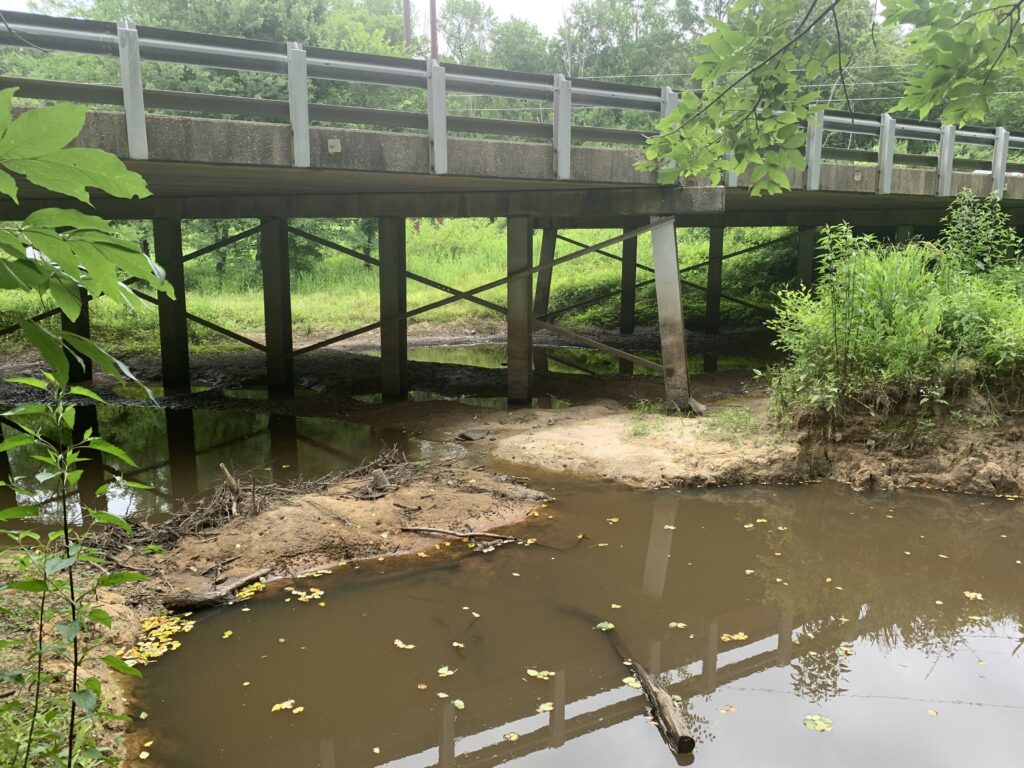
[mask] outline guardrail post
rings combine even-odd
[[[807,122],[807,136],[805,150],[806,171],[805,180],[805,189],[809,191],[816,191],[820,189],[823,139],[823,116],[820,112],[811,115]]]
[[[954,152],[956,129],[955,125],[943,125],[940,130],[938,161],[937,196],[948,197],[952,195],[952,185]]]
[[[890,194],[892,190],[896,121],[890,114],[882,114],[880,120],[879,146],[878,153],[878,194]]]
[[[308,80],[306,54],[301,44],[296,42],[290,42],[287,47],[287,65],[289,114],[292,131],[293,155],[293,166],[298,167],[309,167],[311,163],[310,152],[310,134],[308,96]]]
[[[992,192],[998,199],[1002,199],[1005,189],[1005,176],[1008,159],[1009,133],[1004,127],[996,127],[995,133],[992,162]]]
[[[427,66],[427,110],[430,171],[435,174],[442,175],[448,172],[445,69],[432,59]]]
[[[561,74],[555,74],[553,80],[553,168],[556,179],[571,179],[571,141],[572,107],[571,82]]]
[[[126,20],[118,21],[118,42],[123,98],[126,120],[129,158],[135,160],[147,160],[149,156],[144,104],[140,49],[138,33],[133,23]]]

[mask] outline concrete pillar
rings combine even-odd
[[[181,227],[181,220],[157,219],[153,221],[153,232],[155,259],[165,272],[166,280],[175,293],[173,299],[163,293],[157,295],[161,356],[162,382],[166,393],[190,393],[190,369]]]
[[[704,692],[709,695],[717,689],[717,656],[719,637],[717,621],[710,621],[707,626],[706,644],[702,662],[701,676],[704,687]]]
[[[442,703],[441,714],[441,725],[439,737],[439,742],[438,768],[452,768],[456,765],[455,734],[455,728],[456,712],[451,700],[446,700]]]
[[[554,690],[553,695],[553,708],[549,715],[549,747],[556,748],[564,745],[566,740],[566,673],[564,669],[557,671],[553,679]]]
[[[705,324],[707,334],[716,335],[720,332],[722,275],[722,265],[724,250],[724,227],[712,227],[709,231],[709,248],[708,263]],[[705,353],[703,363],[703,371],[708,372],[716,372],[718,368],[718,355]]]
[[[407,311],[406,273],[406,224],[404,218],[396,217],[379,218],[379,251],[380,261],[379,280],[381,325],[381,389],[384,397],[404,397],[408,390],[408,367],[407,318],[388,320]]]
[[[622,258],[620,292],[620,307],[619,330],[621,335],[633,334],[635,327],[636,299],[637,255],[637,238],[633,237],[622,242]],[[619,373],[625,375],[632,375],[634,367],[632,362],[619,358]]]
[[[544,318],[550,310],[550,299],[553,271],[551,267],[555,253],[557,230],[548,228],[543,230],[539,266],[546,267],[537,273],[537,280],[534,304],[534,317]]]
[[[284,485],[299,475],[298,458],[298,442],[296,417],[286,414],[270,414],[268,426],[270,434],[270,460],[273,482]]]
[[[9,485],[12,478],[12,470],[8,453],[4,452],[0,454],[0,510],[10,508],[18,505],[17,495],[12,487]],[[0,443],[5,439],[2,424],[0,424]]]
[[[896,227],[894,241],[897,244],[902,244],[910,242],[913,238],[915,233],[913,226],[903,225]]]
[[[278,218],[266,218],[261,220],[260,235],[260,259],[262,271],[267,364],[267,390],[272,395],[291,395],[294,388],[294,367],[292,355],[292,325],[290,295],[290,277],[287,220]]]
[[[507,313],[508,403],[529,404],[531,399],[532,297],[532,274],[528,273],[507,282]],[[529,271],[533,266],[531,221],[528,217],[508,217],[507,234],[507,275]]]
[[[88,291],[79,288],[81,306],[79,315],[75,320],[71,320],[67,315],[61,313],[61,325],[62,331],[70,332],[86,338],[90,338],[89,297]],[[93,372],[92,361],[87,357],[68,352],[67,356],[69,364],[69,383],[79,383],[91,380]]]
[[[678,265],[678,256],[674,217],[652,217],[657,226],[651,230],[655,273],[655,280],[667,402],[682,408],[688,408],[690,398],[684,323]]]
[[[813,285],[815,281],[815,266],[818,234],[818,228],[813,227],[799,229],[798,244],[798,277],[802,285],[809,286]]]
[[[193,498],[198,495],[198,478],[194,421],[192,409],[165,409],[165,419],[170,479],[170,495],[173,508],[177,510],[182,506],[182,502]]]
[[[107,510],[107,496],[98,496],[97,491],[105,483],[104,454],[94,449],[84,448],[80,452],[81,461],[77,468],[82,472],[78,484],[79,501],[84,513],[84,509]],[[85,439],[85,432],[91,429],[91,435],[99,436],[98,413],[95,405],[75,405],[75,422],[72,431],[73,441],[77,443]]]
[[[665,529],[666,525],[674,526],[676,518],[677,504],[677,496],[666,494],[661,494],[654,497],[651,526],[646,554],[642,588],[644,592],[660,599],[663,595],[667,580],[674,529]]]

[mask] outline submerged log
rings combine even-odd
[[[198,592],[180,592],[168,595],[163,600],[164,607],[172,611],[187,611],[216,606],[229,601],[233,597],[233,593],[269,574],[272,569],[267,567],[228,582],[213,590]]]
[[[696,743],[684,721],[678,706],[672,697],[658,681],[640,664],[631,656],[615,630],[611,629],[606,632],[615,649],[624,662],[628,663],[647,700],[648,706],[655,721],[672,751],[680,755],[688,755],[694,750]]]
[[[485,532],[477,532],[473,531],[465,532],[461,532],[445,529],[422,527],[401,527],[400,530],[404,532],[446,536],[456,538],[482,538],[493,539],[505,542],[518,542],[518,538],[510,535]]]

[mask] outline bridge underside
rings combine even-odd
[[[819,191],[804,190],[801,174],[791,173],[792,193],[752,198],[744,187],[657,186],[651,174],[636,171],[639,150],[573,147],[573,181],[555,179],[550,144],[453,138],[449,143],[449,174],[431,174],[426,135],[319,128],[311,129],[311,168],[294,168],[289,125],[148,115],[149,160],[129,160],[124,114],[92,112],[77,143],[111,151],[146,178],[153,196],[129,201],[95,197],[93,210],[111,219],[151,219],[154,223],[154,250],[179,298],[143,297],[159,306],[164,385],[170,392],[190,388],[187,323],[194,321],[266,353],[268,389],[279,394],[293,390],[293,358],[322,346],[379,329],[381,337],[382,392],[401,397],[407,389],[407,320],[453,301],[470,301],[505,316],[508,324],[508,392],[512,403],[531,399],[532,332],[543,328],[618,357],[623,373],[640,364],[665,374],[666,400],[685,408],[690,405],[680,285],[703,291],[707,298],[707,331],[717,333],[721,300],[745,302],[721,293],[722,260],[724,228],[740,226],[797,226],[799,278],[813,281],[816,227],[844,221],[865,229],[909,235],[915,228],[927,232],[938,225],[949,199],[935,195],[935,171],[913,168],[894,168],[891,194],[879,194],[876,168],[835,164],[822,167]],[[381,320],[299,350],[292,345],[288,248],[290,237],[303,237],[379,268]],[[657,296],[663,363],[655,364],[553,324],[548,306],[553,266],[595,252],[622,262],[620,332],[632,333],[637,288],[654,282]],[[406,270],[405,219],[421,217],[502,217],[508,219],[507,273],[501,281],[460,291]],[[264,279],[265,343],[256,342],[187,312],[183,263],[244,236],[257,236]],[[288,223],[298,218],[379,218],[379,253],[365,254],[319,238]],[[188,255],[182,252],[181,220],[209,218],[259,218],[259,226]],[[707,286],[683,280],[679,272],[675,227],[710,227]],[[20,219],[36,208],[68,204],[28,186],[21,190],[21,204],[0,203],[0,219]],[[556,240],[572,242],[565,229],[621,229],[622,234],[556,258]],[[448,294],[447,298],[410,311],[406,305],[406,281],[425,283]],[[1019,227],[1024,225],[1024,178],[1008,178],[1004,203]],[[969,187],[984,195],[992,181],[984,174],[956,173],[953,188]],[[652,235],[654,268],[636,264],[637,236]],[[504,306],[483,299],[478,294],[504,285],[508,294]],[[539,261],[533,255],[534,229],[544,230]],[[637,284],[638,269],[653,273],[653,278]],[[75,331],[88,332],[80,318]]]

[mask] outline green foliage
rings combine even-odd
[[[1016,247],[1016,235],[991,203],[960,196],[951,206],[940,248],[923,242],[894,247],[881,244],[869,236],[856,236],[847,225],[826,228],[821,239],[822,258],[819,281],[813,292],[803,289],[782,292],[778,318],[769,324],[778,334],[776,344],[788,355],[788,362],[771,373],[772,398],[779,413],[808,408],[835,416],[861,407],[884,413],[898,403],[913,402],[920,406],[941,406],[973,382],[984,381],[1019,387],[1024,369],[1024,283],[1014,261],[1007,265],[1008,246]],[[995,250],[986,254],[965,241],[965,233]]]
[[[998,199],[991,196],[983,198],[974,197],[970,192],[965,190],[959,194],[943,219],[943,227],[939,242],[945,258],[953,262],[958,269],[969,271],[988,271],[998,266],[1019,266],[1022,246],[1021,238],[1012,227],[1009,214],[1003,210]]]

